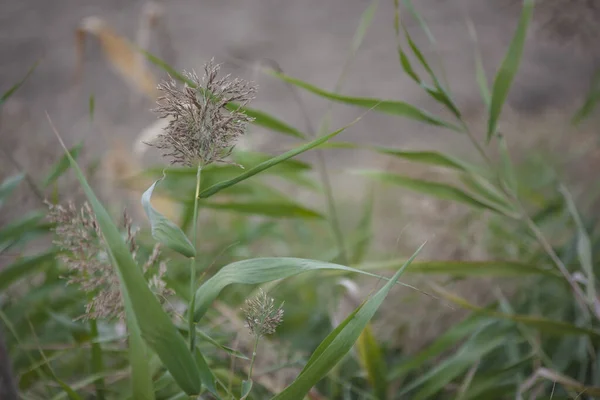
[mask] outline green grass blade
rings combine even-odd
[[[513,80],[518,70],[524,47],[528,28],[532,17],[534,5],[534,0],[524,0],[523,9],[517,28],[505,57],[496,75],[493,85],[489,113],[487,133],[487,141],[488,143],[496,132],[498,121],[509,92]]]
[[[158,300],[150,290],[140,268],[135,263],[127,245],[106,210],[99,201],[84,176],[76,162],[69,154],[66,147],[56,131],[57,137],[69,158],[72,167],[95,213],[100,228],[106,241],[111,259],[120,279],[123,293],[130,303],[142,336],[150,348],[154,350],[180,387],[189,395],[199,394],[201,388],[199,373],[194,358],[169,316],[163,310]]]
[[[363,117],[361,116],[352,122],[340,129],[326,135],[320,137],[308,143],[291,150],[280,155],[263,162],[232,179],[216,184],[200,192],[200,198],[207,198],[222,190],[232,186],[270,168],[275,166],[291,158],[318,146],[323,143],[336,136],[360,120]]]
[[[64,154],[59,161],[51,168],[51,171],[48,175],[43,181],[42,186],[45,188],[52,184],[69,168],[70,164],[69,160]],[[77,159],[83,147],[83,140],[68,150],[73,159]]]
[[[389,281],[374,295],[353,312],[332,332],[325,338],[313,353],[307,363],[298,376],[288,387],[274,397],[273,400],[295,400],[304,398],[312,387],[325,377],[332,368],[348,353],[380,306],[405,269],[421,250],[423,246],[421,246],[403,267],[399,269]]]
[[[19,184],[25,177],[25,173],[20,173],[7,178],[0,184],[0,209],[6,200]]]
[[[505,214],[508,215],[515,214],[516,212],[515,208],[507,198],[506,195],[493,185],[485,178],[482,175],[473,173],[464,173],[459,176],[460,181],[472,192],[475,193],[482,198],[493,204],[500,209],[504,210]]]
[[[381,400],[386,400],[388,391],[386,375],[387,369],[382,350],[373,333],[371,323],[367,325],[359,337],[356,344],[358,356],[362,366],[366,373],[369,383],[373,388],[377,398]]]
[[[39,63],[39,61],[33,64],[33,65],[22,79],[6,91],[0,98],[0,106],[2,106],[8,99],[11,96],[23,85],[35,70],[37,67]]]
[[[427,361],[439,356],[456,345],[466,337],[478,330],[490,325],[493,321],[488,318],[476,315],[471,315],[453,326],[448,330],[440,334],[433,343],[418,353],[412,356],[405,361],[393,367],[391,371],[388,375],[388,380],[394,380],[403,377],[412,371],[424,365]]]
[[[386,280],[388,279],[372,273],[337,264],[314,260],[288,257],[268,257],[243,260],[231,263],[222,268],[212,277],[206,281],[196,292],[196,310],[195,319],[199,320],[207,310],[210,305],[224,288],[232,284],[258,284],[291,277],[304,272],[323,270],[333,270],[357,273]]]
[[[155,181],[143,194],[141,200],[142,204],[151,224],[151,230],[153,238],[167,247],[189,258],[195,257],[196,253],[194,246],[180,228],[166,217],[153,208],[151,204],[151,197],[156,184],[160,181]]]
[[[31,274],[39,272],[46,268],[55,260],[58,253],[56,249],[52,249],[34,256],[21,258],[4,268],[0,269],[0,292],[4,290],[15,282]]]
[[[572,118],[571,123],[575,125],[579,124],[591,114],[597,106],[600,101],[600,68],[595,74],[583,104],[576,112]]]
[[[200,373],[201,380],[204,387],[218,399],[220,398],[217,389],[215,385],[216,380],[205,359],[200,351],[196,346],[195,352],[196,360]]]
[[[562,279],[561,275],[556,273],[552,270],[545,269],[535,265],[521,262],[517,262],[505,260],[483,261],[435,261],[415,261],[407,268],[407,273],[428,274],[445,274],[456,277],[472,277],[476,276],[497,277],[509,277],[542,276],[551,278]],[[356,268],[365,271],[378,271],[395,270],[406,261],[399,258],[380,262],[374,262],[357,265]]]
[[[491,102],[491,97],[488,80],[485,71],[481,54],[479,47],[477,34],[473,22],[469,19],[467,22],[467,26],[474,45],[475,60],[476,74],[476,81],[478,85],[479,91],[485,106],[489,109]]]
[[[241,110],[254,119],[253,124],[266,128],[275,132],[277,132],[301,139],[305,139],[306,135],[293,127],[275,118],[264,112],[246,107],[241,107],[235,103],[228,103],[227,108],[230,109]],[[167,63],[154,55],[142,49],[137,49],[142,52],[150,62],[167,72],[173,78],[192,87],[195,87],[194,83],[187,79],[175,69],[167,64]]]
[[[501,159],[500,172],[507,189],[515,196],[518,194],[518,184],[512,161],[511,160],[506,139],[503,135],[498,135],[500,156]]]
[[[596,280],[595,275],[591,241],[586,228],[577,209],[575,202],[572,196],[564,185],[561,184],[560,191],[564,198],[569,212],[575,224],[577,231],[577,254],[579,262],[587,280],[586,285],[588,301],[592,305],[597,303],[596,288]]]
[[[374,189],[368,188],[366,198],[364,203],[362,216],[356,229],[359,239],[356,243],[352,245],[352,249],[351,262],[354,264],[362,263],[369,250],[373,236],[373,220],[374,214],[373,210],[374,206]]]
[[[351,54],[355,54],[359,49],[363,41],[367,31],[372,22],[372,20],[377,9],[378,1],[374,0],[371,3],[363,13],[360,19],[359,25],[354,35],[351,46]]]
[[[266,216],[274,218],[289,218],[312,219],[324,219],[324,216],[318,212],[290,202],[272,201],[257,201],[255,202],[201,202],[199,206],[216,210],[222,210],[235,212],[245,214],[249,214]]]
[[[95,107],[95,99],[94,95],[90,95],[89,102],[89,109],[90,121],[93,121],[94,117]]]
[[[486,209],[504,215],[504,212],[492,204],[488,204],[475,198],[471,195],[453,186],[442,183],[428,181],[376,170],[356,170],[352,172],[380,181],[393,184],[418,192],[446,200],[454,201],[468,205],[477,209]]]
[[[429,165],[443,167],[460,171],[478,171],[477,167],[452,156],[442,153],[434,151],[405,151],[391,148],[381,147],[374,147],[373,149],[379,153]]]
[[[366,98],[346,96],[324,90],[300,80],[271,70],[271,74],[280,79],[310,92],[321,97],[337,102],[364,108],[372,108],[376,111],[393,115],[401,116],[430,124],[436,126],[444,127],[458,132],[462,132],[461,128],[455,125],[445,121],[425,111],[419,109],[405,102],[390,100],[383,100],[372,98]]]
[[[539,317],[526,315],[512,314],[508,314],[485,309],[469,303],[466,299],[451,293],[441,287],[432,284],[434,291],[447,300],[462,307],[496,319],[512,321],[535,329],[543,334],[559,336],[567,336],[572,335],[579,336],[584,335],[595,341],[600,341],[600,332],[594,329],[577,326],[567,322],[560,321]]]
[[[506,334],[506,331],[498,331],[496,328],[492,333],[484,334],[480,331],[475,333],[473,337],[454,355],[438,363],[432,368],[418,378],[402,389],[401,393],[405,394],[422,385],[420,390],[410,397],[416,400],[421,400],[431,398],[442,390],[446,385],[462,375],[477,361],[506,343],[509,339]]]

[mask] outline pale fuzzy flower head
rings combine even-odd
[[[251,299],[246,300],[245,305],[244,312],[247,326],[250,330],[252,334],[258,337],[273,334],[277,328],[283,321],[283,302],[279,307],[275,308],[274,299],[268,296],[261,288],[257,296]]]
[[[231,153],[238,138],[245,133],[247,125],[254,120],[245,114],[239,107],[228,109],[228,103],[235,103],[239,106],[246,106],[254,97],[256,88],[254,84],[238,79],[231,79],[229,75],[221,78],[217,77],[220,67],[211,60],[205,67],[204,76],[200,79],[195,72],[184,72],[184,76],[193,83],[194,87],[184,84],[181,89],[173,79],[159,84],[158,89],[162,94],[158,99],[158,106],[155,110],[161,118],[169,118],[169,124],[159,136],[154,146],[162,150],[164,156],[171,158],[171,163],[187,166],[203,166],[216,162],[223,162]]]
[[[82,290],[89,294],[85,312],[80,318],[85,319],[105,319],[116,318],[123,319],[124,311],[119,279],[110,261],[105,241],[95,216],[90,206],[86,203],[78,210],[72,202],[65,206],[49,204],[49,220],[56,225],[54,229],[56,236],[54,243],[61,251],[59,258],[69,268],[68,284],[75,284]],[[172,294],[170,290],[165,287],[163,278],[167,268],[161,262],[157,270],[150,278],[149,286],[160,299]],[[123,212],[122,226],[126,236],[126,242],[135,260],[138,250],[135,238],[137,232],[133,227],[132,220]],[[142,267],[145,274],[159,262],[160,251],[157,245]]]

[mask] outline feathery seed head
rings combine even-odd
[[[256,90],[255,84],[238,79],[231,79],[229,75],[222,78],[217,78],[220,66],[212,60],[205,65],[205,74],[201,80],[194,71],[183,75],[196,87],[186,84],[180,89],[174,79],[159,84],[158,88],[163,94],[158,99],[158,106],[155,110],[161,118],[169,118],[169,123],[153,146],[163,150],[163,155],[170,157],[172,164],[180,164],[186,166],[203,166],[215,162],[223,162],[231,153],[239,136],[244,135],[247,124],[254,120],[238,108],[248,104],[254,97]],[[227,105],[233,102],[240,106],[235,109],[228,109]]]
[[[283,303],[277,308],[275,308],[274,299],[269,297],[261,288],[257,296],[254,298],[246,300],[246,306],[244,310],[247,325],[253,335],[259,337],[272,334],[276,331],[276,329],[283,321]]]

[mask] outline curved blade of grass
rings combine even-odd
[[[152,207],[151,202],[151,198],[154,188],[160,180],[154,182],[143,194],[141,200],[142,204],[151,224],[151,230],[153,238],[167,247],[189,258],[195,257],[196,253],[195,249],[193,245],[182,230],[178,226]]]
[[[305,139],[306,135],[289,125],[264,112],[246,107],[241,107],[235,103],[228,103],[227,108],[230,109],[241,110],[254,119],[253,124],[266,128],[270,130],[288,135],[296,138]],[[180,73],[178,71],[156,56],[142,49],[137,49],[142,52],[150,62],[167,72],[172,77],[180,82],[185,83],[191,87],[195,87],[194,83],[187,79]]]
[[[478,209],[487,209],[495,212],[504,215],[503,211],[491,204],[485,203],[457,188],[447,184],[422,180],[408,177],[397,174],[374,170],[357,170],[352,172],[374,179],[398,185],[411,190],[446,200],[450,200],[462,203]]]
[[[25,175],[24,173],[20,173],[7,178],[0,184],[0,209],[3,204],[10,195],[23,179],[24,179]]]
[[[0,269],[0,293],[12,284],[20,279],[22,279],[31,274],[36,273],[46,268],[50,265],[50,261],[54,261],[59,252],[55,249],[52,249],[45,252],[29,257],[21,258],[4,268]]]
[[[0,98],[0,106],[6,102],[10,96],[12,96],[27,80],[35,70],[37,67],[40,61],[36,61],[30,68],[24,77],[18,82],[6,91]]]
[[[561,275],[557,274],[552,270],[541,268],[535,265],[519,262],[500,260],[492,261],[415,261],[407,268],[407,273],[432,274],[445,274],[462,277],[471,276],[517,277],[524,276],[532,276],[541,275],[552,278],[562,279]],[[406,261],[399,258],[385,261],[368,263],[356,266],[356,268],[366,271],[376,271],[395,270]]]
[[[475,333],[471,339],[461,347],[459,351],[450,357],[438,363],[432,368],[415,380],[401,390],[401,393],[405,394],[420,386],[424,386],[410,398],[421,400],[430,398],[441,391],[446,385],[462,375],[477,361],[506,343],[509,339],[505,331],[495,331],[486,334],[480,331]]]
[[[493,85],[489,113],[487,135],[486,139],[488,143],[496,132],[497,124],[512,83],[515,76],[518,70],[524,47],[529,24],[533,15],[534,0],[524,0],[522,13],[518,23],[517,29],[502,63],[496,75]]]
[[[140,268],[136,264],[123,238],[107,212],[97,198],[76,162],[69,154],[65,145],[48,117],[55,133],[67,155],[74,171],[93,209],[108,247],[108,251],[121,283],[122,292],[129,301],[142,337],[153,351],[154,350],[180,387],[189,395],[199,394],[201,388],[199,372],[194,359],[183,338],[179,333],[170,318],[164,311],[159,302],[149,288]]]
[[[358,224],[356,231],[359,236],[359,239],[352,247],[351,261],[354,265],[363,261],[370,247],[373,236],[373,218],[374,214],[373,210],[374,202],[374,190],[369,187],[366,198],[361,219]]]
[[[481,55],[479,48],[478,39],[475,27],[473,23],[470,19],[467,19],[467,25],[469,33],[473,41],[475,57],[476,75],[476,81],[483,101],[487,108],[489,109],[491,102],[491,97],[489,88],[489,84],[487,79]]]
[[[340,129],[326,135],[320,137],[308,143],[291,150],[280,155],[265,161],[232,179],[222,182],[221,182],[201,191],[199,198],[207,198],[222,190],[234,185],[239,182],[243,181],[288,159],[303,153],[323,143],[336,136],[360,120],[364,114]]]
[[[198,366],[200,372],[200,376],[203,384],[209,392],[216,396],[217,399],[221,399],[215,385],[216,380],[205,359],[200,350],[196,346],[195,350],[196,362]]]
[[[261,215],[276,218],[290,218],[313,219],[324,219],[323,215],[318,212],[290,202],[262,202],[258,201],[256,202],[201,202],[199,206],[219,210],[224,210],[247,214]]]
[[[420,367],[429,360],[440,355],[455,346],[467,336],[474,332],[490,325],[495,322],[487,318],[477,315],[471,315],[462,321],[454,325],[448,330],[437,337],[433,343],[423,350],[412,356],[407,360],[395,366],[388,375],[388,380],[394,380],[403,377],[408,373]]]
[[[47,187],[52,184],[69,168],[70,164],[68,159],[64,154],[59,161],[52,167],[51,171],[48,175],[44,180],[42,184],[43,187]],[[68,150],[73,159],[77,159],[83,147],[83,141],[80,141],[79,143]]]
[[[518,183],[510,156],[508,146],[504,135],[498,135],[499,147],[501,161],[500,170],[501,175],[505,184],[507,188],[513,195],[517,195],[518,191]]]
[[[203,284],[196,292],[196,303],[197,307],[195,315],[196,322],[202,317],[210,305],[224,288],[232,284],[258,284],[291,277],[307,271],[328,270],[336,270],[357,273],[385,280],[389,279],[375,274],[342,265],[308,259],[285,257],[268,257],[251,259],[234,262],[225,266]]]
[[[386,376],[387,367],[384,359],[382,350],[375,337],[372,330],[371,324],[367,324],[363,331],[359,337],[356,344],[358,356],[362,366],[366,373],[369,383],[373,388],[377,398],[381,400],[387,400],[387,389],[388,391]]]
[[[595,341],[600,341],[600,332],[595,330],[577,326],[566,322],[553,320],[541,317],[515,314],[507,314],[485,309],[472,304],[465,299],[446,290],[437,285],[431,284],[435,292],[447,300],[462,307],[482,314],[491,317],[498,319],[509,320],[538,330],[544,334],[560,336],[573,335],[584,335],[588,336]]]
[[[572,118],[571,123],[575,125],[579,124],[593,112],[600,100],[600,68],[595,74],[589,89],[588,93],[585,98],[584,104],[579,108]]]
[[[567,208],[574,222],[577,229],[577,254],[581,267],[585,274],[587,280],[586,284],[587,294],[589,304],[593,305],[597,303],[596,288],[596,280],[594,270],[591,241],[586,228],[581,218],[574,200],[565,185],[561,185],[559,190],[565,200]]]
[[[418,254],[423,246],[421,246],[403,267],[399,269],[389,281],[375,294],[354,311],[333,331],[325,338],[313,353],[307,363],[298,376],[291,384],[280,393],[273,397],[273,400],[295,400],[304,398],[313,386],[326,376],[333,367],[338,364],[355,343],[386,297],[406,268]]]
[[[464,173],[459,176],[460,181],[470,190],[498,207],[498,208],[504,210],[505,215],[514,215],[516,211],[504,194],[481,175],[470,173]]]
[[[444,127],[458,132],[462,132],[461,128],[455,125],[445,121],[425,111],[419,109],[405,102],[392,100],[383,100],[372,98],[367,98],[346,96],[324,90],[300,80],[274,71],[270,71],[271,74],[280,79],[310,92],[321,97],[337,102],[351,105],[363,108],[372,108],[376,111],[393,115],[403,116],[409,118],[436,126]]]
[[[407,151],[383,147],[374,147],[373,149],[380,153],[404,159],[415,162],[458,170],[459,171],[469,171],[473,172],[478,171],[477,167],[452,156],[442,153],[434,151]]]

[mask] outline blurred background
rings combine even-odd
[[[364,11],[373,3],[363,0],[300,0],[294,1],[254,0],[85,1],[73,0],[3,0],[0,4],[0,94],[22,79],[34,63],[39,63],[29,79],[0,107],[0,179],[25,170],[34,181],[43,179],[62,153],[46,117],[47,112],[69,147],[84,142],[80,160],[99,175],[96,185],[104,198],[134,204],[129,194],[113,183],[131,168],[157,164],[159,153],[150,148],[141,155],[133,152],[142,131],[155,123],[154,100],[118,73],[99,40],[98,25],[154,54],[177,70],[202,72],[203,64],[213,58],[227,74],[258,82],[257,98],[251,105],[304,132],[315,131],[330,105],[327,100],[288,85],[265,71],[267,66],[331,92],[335,89],[344,95],[404,101],[437,115],[450,115],[403,71],[398,59],[393,0],[380,0],[359,50],[352,56],[352,41]],[[574,127],[572,117],[584,103],[600,65],[600,3],[591,1],[538,0],[520,66],[498,126],[506,138],[525,186],[544,180],[547,166],[560,175],[591,218],[595,216],[595,186],[600,157],[597,144],[598,113],[591,113],[584,122]],[[401,8],[401,14],[408,31],[436,72],[444,75],[455,102],[479,139],[484,137],[487,111],[477,87],[475,55],[479,50],[490,84],[503,59],[517,25],[522,5],[518,0],[421,0],[415,4],[436,40],[432,43],[417,21]],[[465,207],[404,190],[377,189],[373,223],[374,237],[371,252],[373,260],[409,254],[425,240],[429,241],[422,258],[440,260],[486,260],[499,254],[517,257],[523,254],[486,233],[491,230],[489,220],[473,216]],[[410,119],[370,112],[339,136],[338,140],[405,150],[437,150],[476,163],[479,157],[460,134]],[[362,149],[327,149],[326,159],[344,227],[357,223],[357,208],[368,195],[368,184],[345,171],[349,167],[373,167],[421,178],[444,178],[444,173]],[[376,327],[380,338],[401,342],[408,351],[417,351],[465,314],[441,305],[439,299],[418,295],[415,303],[394,298],[387,301]],[[252,125],[239,148],[277,155],[299,143],[296,139]],[[20,187],[0,211],[0,225],[39,206],[39,200],[27,185]],[[492,299],[491,288],[501,284],[511,294],[514,283],[482,279],[456,282],[455,291],[479,304]],[[330,131],[343,127],[366,111],[343,104],[332,104]],[[74,179],[60,181],[60,190],[76,197],[81,193]],[[296,195],[305,204],[322,206],[322,198],[308,191]],[[144,61],[156,82],[168,76],[161,68]],[[316,161],[312,151],[299,158],[310,163]],[[373,289],[373,282],[360,287],[364,296]],[[268,256],[279,250],[267,248],[260,255]],[[410,278],[412,284],[421,285],[422,278]],[[343,72],[343,84],[336,89],[336,83]]]

